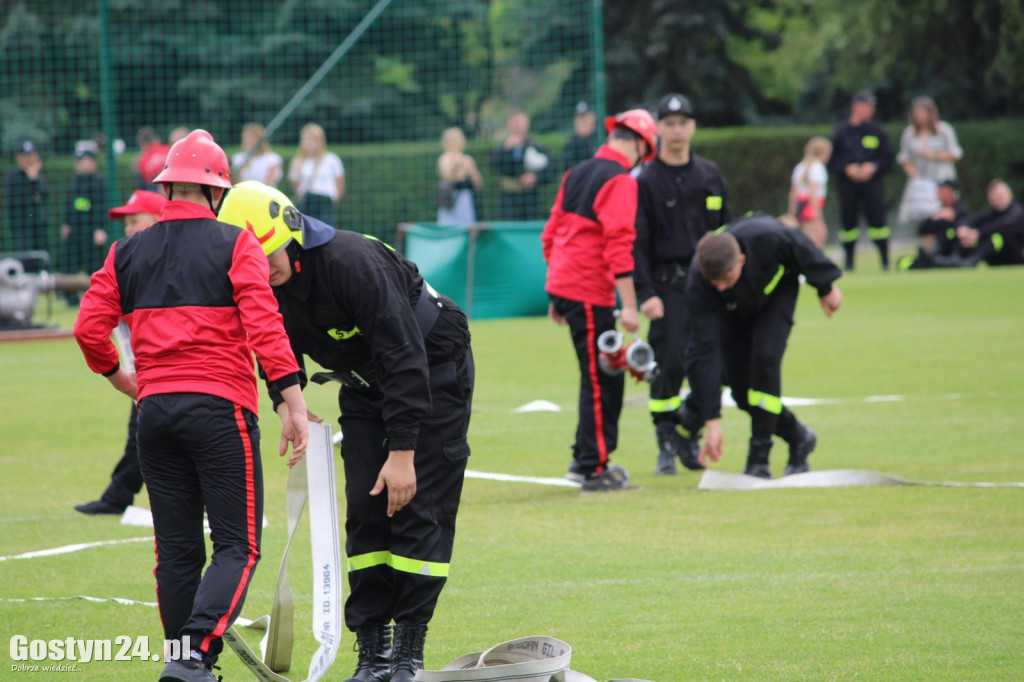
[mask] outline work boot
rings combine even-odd
[[[124,513],[125,507],[119,507],[101,499],[86,503],[78,504],[74,505],[75,510],[87,515],[99,515],[103,514],[118,515]]]
[[[748,455],[744,474],[765,479],[771,479],[771,474],[769,464],[770,451],[772,447],[772,442],[771,438],[764,439],[758,438],[751,438],[749,444]]]
[[[391,682],[413,682],[418,671],[423,668],[424,649],[425,639],[428,627],[426,624],[403,624],[399,623],[395,625],[394,651],[391,663]]]
[[[356,640],[354,647],[358,654],[358,661],[356,669],[352,677],[346,679],[345,682],[383,682],[388,679],[391,667],[392,649],[392,630],[391,625],[369,624],[355,628]]]
[[[675,423],[663,420],[655,423],[656,439],[659,448],[655,474],[660,475],[677,475],[676,457],[679,456],[679,436],[676,431]]]
[[[701,431],[703,427],[703,421],[698,414],[688,409],[685,404],[678,411],[680,424],[675,429],[684,443],[679,453],[680,460],[685,467],[692,471],[704,470],[705,466],[700,462],[700,445]]]
[[[805,473],[810,471],[807,459],[816,446],[817,440],[816,433],[809,427],[802,425],[798,425],[799,437],[791,441],[787,441],[789,445],[789,459],[784,471],[785,476],[793,474]]]
[[[166,663],[158,682],[218,682],[223,678],[213,676],[212,669],[216,668],[208,661],[198,658],[191,658],[182,660],[173,660]],[[197,651],[192,655],[198,655]]]

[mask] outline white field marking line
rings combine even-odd
[[[115,603],[123,605],[137,605],[149,607],[158,607],[157,602],[141,601],[118,597],[96,597],[85,595],[72,595],[74,596],[56,597],[3,598],[0,598],[0,602],[11,603],[43,602],[56,601],[74,601],[81,600],[96,603]]]
[[[0,556],[0,562],[13,560],[37,558],[71,553],[97,547],[146,541],[153,542],[153,535],[149,536],[109,540],[86,543],[79,543],[61,546],[54,548],[34,551],[16,555]]]
[[[687,574],[642,578],[613,578],[597,579],[583,583],[576,581],[532,581],[528,583],[497,582],[468,587],[457,582],[446,585],[445,590],[455,593],[487,593],[507,590],[520,591],[528,589],[535,593],[540,590],[555,590],[561,592],[588,587],[610,587],[679,584],[705,584],[745,582],[762,584],[766,583],[786,585],[798,582],[834,581],[839,580],[876,580],[880,577],[931,575],[963,575],[1011,572],[1015,574],[1019,573],[1019,565],[961,566],[901,569],[889,569],[877,571],[830,571],[783,573]]]
[[[119,597],[96,597],[85,595],[75,595],[60,597],[44,597],[40,596],[24,598],[0,598],[0,603],[18,603],[64,601],[85,601],[93,603],[114,603],[122,605],[134,605],[154,608],[158,607],[158,602],[142,601]],[[233,623],[240,627],[252,627],[256,629],[265,629],[259,621],[255,621],[238,616]]]
[[[823,571],[803,573],[765,573],[705,574],[658,576],[647,578],[606,578],[581,583],[577,581],[533,581],[519,584],[506,582],[484,584],[468,587],[457,582],[448,584],[445,589],[454,593],[488,593],[506,589],[554,590],[563,591],[585,587],[609,587],[677,584],[705,584],[747,582],[752,583],[767,583],[787,585],[800,582],[848,580],[875,580],[879,577],[930,575],[962,575],[1019,572],[1019,565],[993,565],[979,566],[965,565],[961,566],[902,569],[887,569],[883,571]],[[18,603],[83,600],[94,603],[111,603],[155,607],[158,603],[117,597],[100,598],[83,595],[58,597],[0,598],[0,603]],[[235,621],[236,625],[260,627],[258,623],[240,617]]]
[[[582,487],[580,483],[560,478],[552,478],[525,476],[521,476],[498,473],[482,472],[471,470],[465,470],[465,477],[484,480],[490,480],[508,482],[518,482],[552,486],[577,488]]]

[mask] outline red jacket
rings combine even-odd
[[[547,223],[541,236],[544,257],[548,265],[546,292],[566,299],[613,308],[616,303],[615,279],[633,275],[634,264],[632,252],[635,238],[635,223],[637,208],[637,183],[629,173],[629,162],[625,156],[603,144],[593,158],[577,165],[566,172]]]
[[[252,348],[272,382],[280,389],[298,383],[298,370],[269,281],[269,263],[252,233],[216,221],[211,210],[191,203],[169,201],[158,223],[113,245],[102,268],[92,276],[91,286],[82,299],[74,333],[91,370],[109,377],[120,367],[117,351],[109,336],[121,317],[130,327],[140,399],[153,394],[192,392],[216,395],[257,413],[258,404]]]

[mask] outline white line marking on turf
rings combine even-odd
[[[158,607],[157,602],[141,601],[117,597],[95,597],[84,595],[75,595],[63,597],[40,597],[18,598],[0,598],[0,602],[13,603],[41,602],[52,601],[69,601],[82,600],[95,603],[104,603],[111,602],[126,605],[137,605],[151,607]]]
[[[524,476],[466,470],[465,477],[486,480],[491,480],[507,482],[521,482],[552,486],[580,488],[580,483],[567,480],[568,479]]]
[[[0,556],[0,562],[12,560],[36,558],[71,553],[102,546],[148,541],[153,542],[153,535],[144,537],[140,537],[71,544],[49,549],[39,550],[16,555]]]

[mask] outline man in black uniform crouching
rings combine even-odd
[[[282,192],[257,182],[243,182],[233,188],[220,211],[220,220],[253,231],[270,260],[270,278],[300,370],[304,354],[329,371],[311,376],[314,382],[339,381],[347,507],[346,548],[351,592],[345,606],[346,625],[356,633],[360,658],[351,682],[411,682],[423,663],[424,638],[448,573],[469,446],[466,439],[474,381],[474,365],[466,316],[450,299],[437,293],[422,279],[415,265],[377,239],[333,228],[300,213]],[[276,408],[279,398],[271,391]]]
[[[751,416],[752,428],[745,474],[770,479],[769,457],[774,433],[789,444],[789,460],[784,474],[808,472],[807,458],[816,445],[816,433],[797,421],[796,416],[781,404],[781,363],[792,324],[802,274],[817,291],[824,311],[829,317],[841,306],[842,292],[832,284],[842,273],[802,231],[787,227],[773,217],[761,213],[745,216],[702,238],[688,276],[686,294],[694,324],[687,370],[706,430],[701,456],[717,461],[721,455],[720,388],[723,373],[737,405]]]
[[[634,252],[636,291],[641,311],[651,320],[649,340],[659,364],[650,384],[649,406],[659,449],[655,473],[677,474],[676,458],[691,470],[704,469],[699,459],[699,432],[702,425],[692,396],[682,405],[680,392],[685,376],[685,357],[691,320],[685,296],[687,269],[695,253],[698,239],[731,219],[724,178],[715,162],[691,152],[691,142],[696,130],[695,113],[688,98],[680,94],[668,94],[659,101],[657,110],[660,147],[657,158],[646,166],[638,178],[638,206]]]

